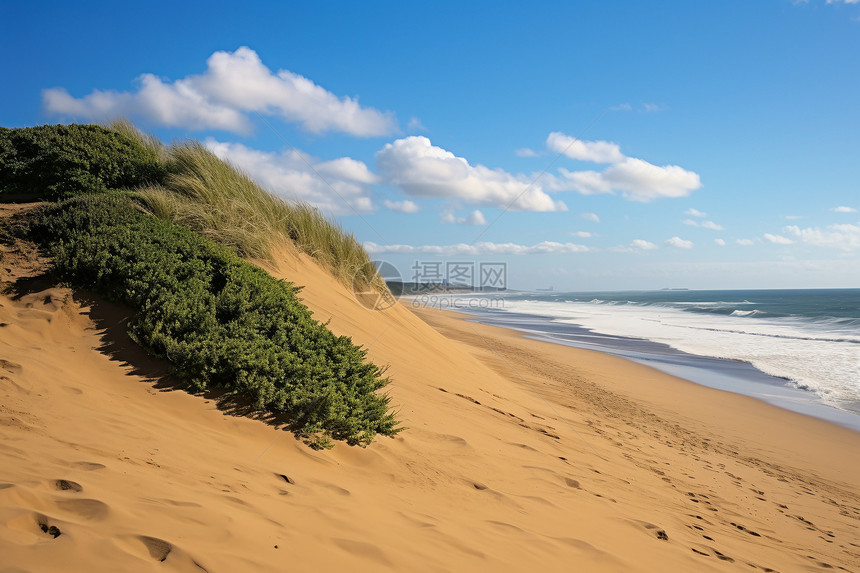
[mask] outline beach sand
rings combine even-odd
[[[348,291],[307,258],[283,254],[271,272],[305,287],[300,295],[319,319],[368,348],[370,359],[389,366],[391,400],[406,428],[396,438],[379,438],[365,449],[338,444],[332,451],[313,451],[276,425],[220,409],[214,396],[194,396],[171,388],[165,364],[147,357],[125,336],[125,309],[90,295],[34,280],[18,280],[19,290],[2,295],[0,307],[0,571],[527,571],[805,571],[860,570],[860,434],[741,396],[708,389],[612,356],[529,340],[512,331],[473,324],[452,313],[397,306],[384,312],[363,309]],[[5,244],[1,268],[6,282],[37,274],[38,268]]]

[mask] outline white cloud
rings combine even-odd
[[[835,248],[845,251],[860,250],[860,226],[848,224],[835,224],[828,226],[825,231],[818,228],[806,228],[802,229],[796,226],[792,226],[786,227],[786,231],[795,236],[802,242],[816,246]]]
[[[632,201],[647,202],[661,197],[671,198],[688,196],[692,191],[702,187],[698,174],[675,165],[657,166],[640,159],[629,157],[611,165],[602,172],[590,171],[569,171],[563,168],[559,170],[568,187],[583,194],[610,193],[615,190],[620,191],[625,198]],[[557,189],[562,190],[565,185],[556,185]]]
[[[701,222],[691,219],[687,219],[683,221],[683,224],[690,226],[699,227],[707,229],[719,231],[724,229],[722,226],[712,221],[707,220]]]
[[[787,220],[799,220],[804,218],[804,216],[798,215],[786,215],[785,218]]]
[[[393,211],[405,213],[414,213],[419,211],[418,205],[412,201],[408,200],[400,201],[395,201],[385,200],[384,203],[385,207]]]
[[[569,234],[582,238],[590,238],[595,236],[595,234],[591,232],[585,231],[575,231],[577,232],[572,232]]]
[[[676,236],[667,240],[666,243],[671,246],[684,249],[689,249],[693,247],[693,243],[690,241],[682,239]]]
[[[698,210],[694,208],[690,208],[683,213],[686,214],[686,215],[699,218],[703,218],[707,216],[707,214]]]
[[[631,111],[632,107],[630,103],[624,103],[609,107],[610,111]]]
[[[749,246],[754,244],[754,241],[749,239],[745,239],[741,238],[743,239],[738,239],[737,238],[736,243],[743,246]]]
[[[857,209],[852,207],[846,206],[840,206],[833,208],[832,211],[839,213],[856,213]]]
[[[656,244],[645,240],[639,239],[635,239],[631,242],[631,246],[635,249],[646,250],[654,250],[658,248]]]
[[[381,245],[371,242],[364,243],[365,249],[372,254],[388,253],[407,254],[454,255],[483,255],[487,254],[498,255],[558,254],[586,252],[590,250],[587,246],[570,243],[562,243],[546,241],[533,245],[523,245],[512,243],[479,242],[474,244],[430,245],[416,246],[399,244]]]
[[[725,246],[726,244],[725,240],[720,238],[716,238],[718,239],[715,239],[715,243],[720,246]]]
[[[433,146],[428,138],[421,136],[409,136],[385,145],[376,155],[377,168],[385,175],[387,182],[396,185],[410,196],[460,199],[468,203],[500,207],[518,211],[563,211],[568,209],[563,202],[553,200],[542,188],[539,181],[534,183],[524,175],[513,175],[501,169],[491,169],[482,165],[472,165],[465,159],[437,146]]]
[[[452,211],[447,211],[442,214],[441,219],[443,223],[458,224],[463,224],[477,226],[482,226],[487,224],[485,217],[479,210],[476,210],[465,217],[456,217]]]
[[[610,247],[608,250],[613,252],[628,253],[641,253],[645,251],[654,250],[658,248],[657,244],[641,239],[635,239],[628,245],[619,245],[614,247]]]
[[[95,91],[76,99],[61,87],[43,90],[43,105],[47,113],[99,120],[113,119],[122,116],[139,116],[160,125],[198,129],[220,129],[237,133],[248,133],[251,128],[248,112],[281,116],[285,121],[299,123],[305,130],[315,133],[338,131],[361,137],[385,135],[397,132],[397,122],[393,113],[360,106],[358,100],[347,96],[339,97],[304,77],[287,70],[272,71],[264,65],[255,51],[247,47],[240,47],[235,52],[217,51],[208,58],[206,71],[198,75],[192,75],[170,82],[147,72],[138,78],[139,86],[137,92]]]
[[[63,88],[54,88],[42,90],[43,106],[47,113],[97,121],[106,121],[126,116],[143,117],[157,124],[170,127],[184,127],[195,130],[216,129],[245,134],[251,131],[251,124],[245,114],[230,106],[210,99],[183,80],[169,84],[152,74],[143,74],[138,79],[139,87],[136,93],[96,90],[81,98],[74,98]]]
[[[775,244],[786,245],[794,243],[792,240],[784,236],[766,233],[762,236],[769,242]]]
[[[325,211],[340,215],[372,211],[374,207],[372,202],[368,185],[377,181],[377,177],[360,161],[345,157],[329,161],[321,161],[315,158],[300,155],[298,151],[294,150],[277,153],[256,150],[238,143],[220,142],[208,137],[204,143],[212,152],[243,170],[264,187],[276,194],[285,198],[307,201]]]
[[[522,148],[515,150],[515,154],[520,157],[536,157],[540,155],[537,152],[529,148]]]
[[[603,177],[613,188],[621,190],[626,198],[633,200],[646,202],[659,197],[680,197],[687,196],[692,191],[701,187],[701,183],[698,174],[673,165],[659,167],[642,160],[633,158],[627,158],[622,162],[611,166],[603,172]]]
[[[580,215],[583,219],[597,223],[599,223],[600,219],[598,215],[594,213],[583,213]]]
[[[546,146],[551,150],[573,159],[598,163],[614,163],[624,160],[623,156],[618,145],[612,142],[600,141],[584,141],[560,132],[551,132],[546,141]]]
[[[647,113],[662,111],[664,108],[662,105],[653,103],[644,103],[642,106],[642,110]]]
[[[601,172],[591,170],[573,171],[563,168],[559,169],[560,177],[551,177],[546,186],[553,191],[574,190],[585,195],[620,192],[627,200],[645,202],[664,197],[684,197],[702,186],[699,175],[676,165],[657,166],[641,159],[624,156],[616,143],[604,141],[584,141],[560,132],[551,132],[545,142],[549,149],[577,160],[611,164]],[[700,213],[692,208],[691,213]]]

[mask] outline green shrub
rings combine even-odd
[[[229,250],[185,228],[140,212],[126,195],[81,196],[44,209],[31,226],[31,237],[50,249],[60,278],[131,306],[137,311],[129,325],[129,333],[147,350],[172,362],[178,375],[198,390],[219,386],[251,398],[256,407],[289,416],[295,430],[327,446],[329,436],[355,444],[368,444],[376,434],[392,435],[398,431],[387,395],[376,393],[389,382],[381,369],[366,359],[366,351],[343,336],[338,337],[316,320],[296,295],[299,289],[238,258]]]
[[[167,172],[155,151],[142,145],[133,138],[114,130],[96,125],[45,125],[36,127],[9,129],[0,127],[0,196],[18,196],[41,200],[56,200],[82,193],[99,193],[114,188],[130,188],[162,182]]]

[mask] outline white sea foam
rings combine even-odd
[[[505,311],[553,317],[558,322],[576,324],[600,333],[645,339],[666,344],[678,350],[694,354],[749,362],[766,373],[786,379],[798,387],[815,391],[825,402],[838,406],[849,402],[860,403],[860,328],[846,328],[831,321],[816,322],[788,317],[768,318],[767,313],[755,310],[736,310],[730,314],[699,313],[663,306],[634,304],[614,305],[580,302],[557,302],[505,300]],[[744,301],[727,303],[703,302],[686,304],[703,306],[754,304]]]

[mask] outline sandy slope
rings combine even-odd
[[[505,330],[473,326],[443,313],[423,312],[420,318],[402,306],[383,312],[366,311],[348,292],[308,260],[285,257],[274,273],[306,286],[302,296],[318,318],[370,348],[372,359],[391,365],[391,393],[407,429],[394,439],[382,438],[365,450],[338,444],[333,451],[315,453],[275,426],[219,411],[214,400],[164,388],[152,381],[165,367],[142,356],[123,335],[122,311],[88,295],[31,281],[18,282],[26,292],[6,294],[0,304],[0,571],[282,571],[295,570],[610,571],[811,570],[860,568],[860,435],[738,396],[705,389],[611,357],[527,341]],[[25,262],[6,253],[1,264],[13,278],[27,272]],[[59,529],[56,539],[41,527]]]

